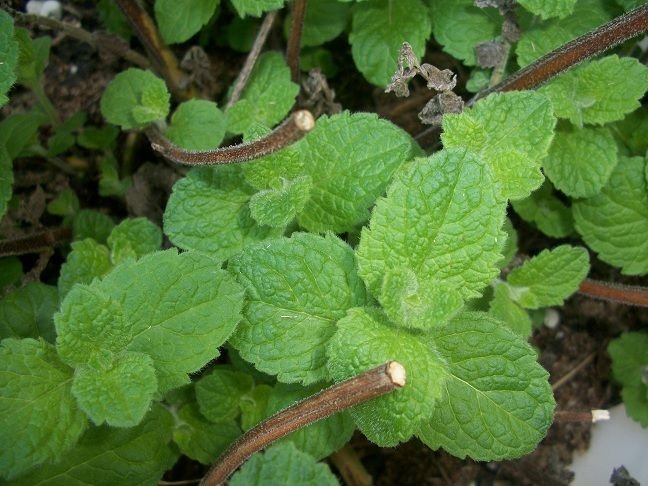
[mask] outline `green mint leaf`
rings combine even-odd
[[[60,361],[53,346],[41,340],[8,338],[0,343],[0,470],[5,478],[12,479],[34,466],[50,460],[58,460],[64,452],[75,444],[85,428],[87,419],[79,409],[71,392],[73,370]]]
[[[243,18],[247,15],[257,17],[261,16],[265,12],[282,8],[285,0],[231,0],[232,5],[239,16]]]
[[[227,122],[225,114],[217,108],[216,103],[205,100],[194,99],[181,103],[171,117],[171,123],[165,134],[167,138],[177,145],[190,150],[209,150],[218,147],[224,138]]]
[[[18,44],[19,52],[17,76],[17,82],[26,86],[34,90],[39,84],[44,71],[48,63],[51,38],[47,37],[40,37],[36,39],[31,39],[29,32],[23,28],[15,28],[14,37]]]
[[[526,311],[512,299],[507,284],[499,283],[494,286],[493,297],[489,304],[488,314],[507,325],[510,330],[521,337],[526,340],[531,336],[532,330],[532,324],[531,319]]]
[[[228,131],[235,133],[246,133],[257,124],[272,127],[285,117],[293,105],[299,90],[299,86],[291,81],[290,71],[283,58],[278,52],[267,52],[259,57],[240,100],[233,104],[227,112],[228,120]]]
[[[148,355],[141,353],[128,353],[120,356],[109,369],[97,369],[89,367],[83,367],[76,371],[72,388],[72,393],[77,399],[79,406],[90,418],[95,424],[100,425],[105,422],[113,427],[131,427],[139,424],[150,407],[151,400],[157,389],[157,382],[152,359]]]
[[[442,45],[444,51],[461,60],[467,65],[472,66],[476,64],[475,53],[475,47],[479,44],[493,39],[501,34],[502,17],[496,9],[481,9],[474,6],[473,0],[456,0],[451,2],[439,1],[431,2],[431,16],[433,27],[433,34],[438,43]]]
[[[55,331],[53,317],[59,305],[59,296],[56,288],[39,282],[32,282],[8,294],[0,300],[0,340],[8,337],[23,338],[29,337],[34,338],[42,337],[47,341],[53,343],[55,338]]]
[[[132,185],[132,180],[130,176],[127,176],[120,180],[119,171],[117,164],[117,160],[112,156],[108,156],[100,161],[99,165],[100,175],[98,194],[105,197],[114,196],[124,198],[128,189]]]
[[[166,88],[164,81],[149,71],[134,68],[130,68],[119,73],[109,84],[101,97],[100,106],[101,112],[108,122],[120,126],[125,130],[135,128],[140,128],[152,122],[165,119],[169,111],[169,104],[170,96]]]
[[[543,22],[534,22],[532,18],[527,26],[522,25],[522,35],[517,45],[516,52],[518,62],[522,68],[545,54],[561,46],[571,40],[607,22],[610,18],[605,5],[601,0],[579,0],[575,5],[572,14],[564,18]],[[545,5],[549,2],[541,2]]]
[[[96,127],[92,126],[84,127],[77,137],[77,143],[82,147],[89,149],[103,149],[105,150],[112,149],[119,134],[119,128],[114,125],[107,125],[103,127]]]
[[[66,262],[62,265],[58,282],[58,288],[62,299],[76,283],[87,284],[91,283],[93,279],[102,277],[110,271],[113,266],[110,260],[109,250],[105,246],[98,243],[90,238],[71,243],[72,251],[68,254]]]
[[[534,309],[556,305],[562,305],[565,299],[575,292],[589,271],[589,254],[584,248],[562,245],[550,250],[544,250],[514,270],[508,275],[507,280],[511,297],[524,308]]]
[[[156,0],[154,7],[156,22],[163,39],[167,44],[181,43],[189,39],[208,23],[218,7],[220,0],[195,0],[191,2],[177,2],[173,0]]]
[[[16,481],[15,486],[33,486],[37,485],[58,486],[108,486],[132,484],[155,485],[165,472],[177,460],[177,454],[168,445],[171,439],[173,420],[170,413],[159,406],[155,406],[138,427],[119,429],[106,426],[90,428],[75,447],[65,453],[59,462],[42,466]]]
[[[553,135],[553,130],[556,122],[549,99],[534,92],[529,91],[504,93],[492,95],[476,103],[473,108],[460,114],[449,114],[444,116],[442,139],[445,147],[465,147],[479,154],[492,168],[495,178],[501,185],[501,190],[503,198],[518,199],[526,197],[541,185],[544,178],[540,170],[541,160],[547,155]]]
[[[442,448],[461,459],[467,455],[476,460],[495,460],[518,457],[533,450],[544,436],[553,419],[554,401],[547,373],[536,361],[536,353],[522,338],[512,333],[500,322],[477,313],[466,313],[445,328],[434,332],[434,342],[440,355],[446,359],[447,365],[434,378],[443,381],[442,395],[437,401],[434,416],[420,427],[417,436],[432,449]]]
[[[12,160],[4,146],[0,145],[0,218],[2,218],[6,212],[8,203],[12,196],[13,176],[13,167]]]
[[[73,222],[73,233],[75,241],[87,238],[91,238],[95,240],[99,243],[105,243],[110,233],[115,225],[110,217],[97,211],[88,209],[81,209],[75,216]]]
[[[576,228],[588,246],[598,253],[600,259],[612,265],[620,267],[625,275],[638,275],[648,273],[648,183],[645,176],[646,159],[638,157],[630,158],[620,157],[619,162],[602,192],[591,198],[574,202],[572,207]]]
[[[573,198],[589,197],[598,193],[606,183],[618,161],[617,152],[617,145],[611,131],[606,128],[580,128],[575,127],[570,130],[558,130],[547,155],[543,162],[544,173],[553,183],[555,187]]]
[[[23,269],[21,260],[19,258],[14,256],[15,257],[8,257],[0,258],[0,289],[6,290],[5,287],[17,284],[23,276]]]
[[[500,268],[504,268],[510,264],[518,253],[518,235],[509,218],[507,217],[504,222],[502,229],[506,232],[507,238],[502,251],[503,259],[499,263]]]
[[[623,386],[622,397],[628,415],[638,422],[644,427],[648,427],[648,385],[645,380],[646,372],[648,365],[648,334],[637,332],[626,332],[609,344],[608,351],[612,359],[612,371],[615,379]]]
[[[644,155],[648,150],[648,108],[641,107],[627,115],[624,119],[614,123],[610,127],[614,133],[619,144],[621,155],[632,156]]]
[[[347,412],[341,412],[300,429],[281,440],[285,442],[292,442],[296,448],[313,456],[317,461],[325,458],[342,447],[350,440],[355,428],[353,420]],[[272,390],[269,397],[266,412],[268,417],[320,391],[320,387],[316,386],[303,387],[298,385],[290,385],[278,383]]]
[[[49,202],[47,206],[47,211],[51,214],[61,216],[72,216],[79,210],[80,206],[79,200],[73,189],[65,189],[58,194],[56,198]]]
[[[510,202],[516,213],[524,220],[537,226],[540,231],[549,236],[555,238],[564,238],[575,232],[574,225],[571,209],[567,206],[553,194],[552,185],[548,180],[541,187],[526,198]]]
[[[294,486],[339,486],[338,480],[326,464],[318,464],[314,458],[308,454],[300,451],[291,443],[281,443],[269,447],[265,452],[252,455],[239,471],[234,474],[228,482],[229,486],[261,486],[271,484],[282,484]]]
[[[276,228],[285,228],[296,217],[297,213],[302,211],[310,196],[310,190],[312,186],[312,179],[308,176],[300,176],[293,180],[283,180],[282,187],[275,189],[268,189],[260,191],[252,196],[249,203],[251,215],[259,225],[265,225]]]
[[[243,395],[251,393],[254,386],[254,381],[250,375],[224,366],[217,366],[195,383],[196,398],[200,411],[204,417],[213,422],[220,422],[235,419],[240,415],[240,402]]]
[[[35,109],[25,113],[17,113],[10,116],[0,122],[0,150],[4,147],[10,159],[15,159],[29,146],[37,142],[37,134],[39,127],[49,121],[48,117],[39,111]],[[6,175],[3,179],[7,179]]]
[[[299,225],[312,232],[332,231],[336,233],[342,233],[367,220],[369,216],[369,209],[383,192],[397,168],[415,155],[415,144],[409,135],[388,121],[379,119],[374,114],[352,114],[345,112],[329,118],[323,117],[319,119],[315,128],[299,144],[304,170],[312,179],[311,197],[298,217]]]
[[[408,42],[419,59],[424,55],[426,42],[430,36],[432,27],[427,6],[420,0],[401,0],[394,2],[387,0],[376,0],[354,10],[349,38],[352,48],[352,56],[359,71],[372,83],[378,86],[384,87],[388,85],[397,67],[398,56],[403,42]]]
[[[217,423],[213,423],[207,420],[202,416],[196,403],[190,402],[181,406],[176,413],[176,423],[173,432],[173,439],[182,453],[195,460],[207,465],[213,463],[242,432],[233,420]]]
[[[310,0],[306,8],[301,41],[301,46],[318,46],[335,38],[345,30],[350,16],[350,7],[342,3],[328,0]],[[288,14],[284,23],[284,32],[289,35],[292,18],[292,14]]]
[[[335,332],[335,322],[344,316],[347,309],[366,304],[365,287],[356,272],[353,250],[332,234],[323,237],[306,233],[296,233],[291,237],[268,241],[245,249],[230,261],[228,268],[247,290],[247,303],[244,313],[244,318],[230,342],[246,361],[253,362],[258,369],[266,373],[277,375],[277,379],[285,383],[299,382],[306,384],[328,379],[324,346]]]
[[[133,34],[132,30],[128,21],[117,4],[111,0],[99,0],[96,5],[98,18],[103,26],[105,26],[106,30],[118,35],[128,41]]]
[[[382,447],[394,446],[409,439],[416,431],[422,421],[430,419],[438,404],[436,399],[442,395],[444,365],[434,348],[429,346],[421,337],[390,325],[377,309],[354,308],[348,311],[347,316],[338,321],[337,331],[327,345],[328,367],[331,377],[336,381],[342,381],[391,360],[396,360],[404,366],[407,372],[407,387],[352,408],[349,412],[360,430],[368,439]]]
[[[164,214],[164,231],[175,245],[183,249],[200,251],[224,260],[236,254],[247,245],[281,234],[284,230],[258,225],[251,216],[248,203],[254,191],[244,180],[239,165],[214,167],[194,168],[182,179],[175,184]]]
[[[8,99],[6,95],[16,80],[16,70],[18,65],[19,47],[14,35],[14,28],[13,19],[5,10],[0,10],[0,107],[7,103]]]
[[[600,125],[621,119],[627,114],[640,106],[639,100],[648,88],[648,68],[634,58],[626,57],[620,58],[615,54],[575,68],[562,74],[548,85],[539,90],[550,97],[556,116],[567,119],[580,127],[585,123]]]
[[[243,173],[247,182],[255,188],[260,190],[267,189],[277,189],[284,185],[284,180],[291,181],[303,174],[304,159],[298,144],[292,144],[282,150],[247,163],[242,166]]]
[[[252,391],[242,396],[240,403],[241,414],[240,418],[241,426],[245,432],[266,418],[266,412],[267,406],[273,387],[265,384],[261,384],[254,387]]]
[[[549,1],[543,0],[519,0],[520,5],[527,10],[536,15],[539,15],[542,19],[546,19],[554,17],[564,18],[572,13],[577,2],[577,0],[553,0]]]
[[[108,245],[111,250],[111,261],[115,265],[128,258],[138,258],[146,254],[159,250],[162,244],[162,233],[160,228],[146,218],[141,217],[139,218],[128,218],[124,220],[114,228],[107,240]]]
[[[481,290],[498,274],[497,263],[501,258],[500,252],[506,237],[501,229],[504,219],[504,202],[497,199],[492,173],[477,156],[463,149],[451,149],[438,152],[431,157],[416,159],[397,172],[385,198],[379,200],[374,208],[369,228],[363,229],[357,253],[360,273],[374,296],[380,295],[385,274],[394,269],[413,271],[418,281],[458,289],[464,299],[479,296]]]

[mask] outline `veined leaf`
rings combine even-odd
[[[177,2],[173,0],[156,0],[154,7],[157,24],[164,41],[168,44],[179,43],[186,41],[200,30],[211,18],[214,14],[221,0],[192,0],[181,2]]]

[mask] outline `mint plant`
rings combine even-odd
[[[39,106],[0,121],[0,212],[12,226],[12,162],[35,155],[72,174],[60,157],[68,153],[91,154],[96,162],[97,194],[122,206],[135,176],[125,169],[117,145],[121,131],[148,138],[153,150],[147,155],[196,166],[182,172],[165,204],[162,224],[119,210],[110,215],[87,207],[74,190],[67,187],[47,202],[48,217],[61,222],[57,230],[0,242],[3,293],[0,308],[0,476],[14,484],[155,484],[183,455],[208,467],[204,484],[220,483],[257,451],[230,479],[231,484],[336,484],[337,478],[322,460],[346,444],[356,429],[381,448],[417,438],[429,447],[481,461],[509,459],[533,452],[552,424],[556,405],[547,374],[530,343],[533,311],[559,305],[579,290],[604,299],[614,294],[588,277],[591,252],[626,275],[647,275],[648,173],[645,152],[645,111],[637,110],[648,87],[648,68],[622,51],[591,61],[585,60],[648,29],[648,9],[645,4],[609,23],[617,6],[608,1],[520,2],[516,11],[504,2],[491,9],[483,2],[295,0],[283,23],[288,55],[251,48],[249,77],[242,74],[220,102],[200,98],[201,86],[182,73],[175,55],[187,43],[208,45],[213,23],[230,20],[219,11],[230,8],[232,33],[247,18],[266,15],[264,40],[284,0],[202,0],[193,7],[155,0],[151,15],[133,0],[118,0],[118,6],[101,4],[105,24],[128,37],[127,21],[150,55],[151,71],[140,64],[117,73],[100,96],[101,126],[82,111],[62,119],[42,90],[50,43],[14,26],[13,16],[0,10],[0,106],[15,82],[32,90]],[[410,69],[433,69],[417,60],[404,67],[400,47],[407,41],[412,57],[421,58],[432,35],[445,51],[473,71],[468,86],[480,89],[462,112],[439,113],[442,147],[426,151],[409,132],[372,113],[330,112],[317,117],[300,103],[299,47],[320,48],[347,32],[353,63],[368,82],[390,91],[394,73],[400,74],[398,94],[409,94]],[[644,335],[631,332],[610,345],[614,371],[630,413],[645,425]],[[17,256],[63,244],[60,264],[39,282],[29,281]],[[508,216],[524,219],[558,242],[525,259],[517,259],[519,235]],[[500,44],[502,57],[486,67],[474,50],[485,42]],[[643,305],[646,289],[621,288],[634,304]]]

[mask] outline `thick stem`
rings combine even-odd
[[[20,238],[5,240],[0,240],[0,257],[14,256],[32,253],[39,253],[47,250],[53,247],[68,242],[72,237],[72,229],[69,227],[61,227],[55,229],[33,234]]]
[[[554,422],[571,422],[592,423],[596,423],[596,422],[610,419],[609,411],[607,410],[594,409],[588,411],[582,412],[559,410],[556,411],[554,417]]]
[[[289,39],[287,44],[286,57],[287,63],[290,68],[292,80],[299,85],[300,77],[300,54],[301,42],[306,6],[306,0],[294,0],[292,12],[292,20]]]
[[[631,286],[587,279],[581,283],[578,293],[595,298],[624,304],[644,307],[648,307],[648,288],[637,286]]]
[[[501,83],[477,95],[469,104],[494,92],[534,89],[566,70],[591,57],[606,51],[622,42],[638,35],[648,29],[648,3],[637,8],[582,36],[575,39],[538,59],[528,66],[512,75]]]
[[[151,141],[152,148],[168,159],[180,163],[190,165],[209,165],[235,163],[253,160],[277,151],[299,140],[315,126],[315,121],[311,113],[306,110],[300,110],[295,112],[273,131],[265,137],[243,144],[205,151],[195,151],[185,150],[173,144],[156,129],[148,129],[147,135]]]
[[[277,11],[270,11],[265,17],[260,27],[253,45],[240,72],[235,81],[232,90],[231,95],[225,106],[225,110],[241,98],[240,97],[265,42],[275,20],[277,15]]]
[[[252,454],[266,447],[273,442],[299,429],[351,407],[388,393],[405,386],[405,370],[399,362],[391,361],[320,392],[279,412],[247,432],[237,440],[221,456],[208,472],[200,485],[213,486],[221,484]]]

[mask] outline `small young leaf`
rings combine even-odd
[[[267,11],[280,9],[284,4],[284,0],[231,0],[232,5],[240,17],[244,17],[247,15],[258,17]]]
[[[166,88],[164,81],[150,72],[135,68],[130,68],[119,73],[109,84],[101,97],[100,106],[103,116],[111,123],[121,126],[124,130],[142,127],[157,120],[165,119],[169,111],[169,102],[170,96]]]
[[[577,0],[553,0],[549,1],[545,0],[519,0],[520,5],[529,11],[536,15],[538,15],[543,19],[555,17],[562,19],[571,14],[572,13],[577,2]]]
[[[349,19],[350,10],[349,6],[342,3],[328,0],[309,0],[305,13],[301,42],[301,46],[318,46],[335,38],[345,30]],[[284,25],[284,30],[287,36],[289,35],[290,27],[292,20],[291,14],[286,17]]]
[[[90,238],[71,243],[72,251],[68,254],[66,262],[62,265],[58,282],[58,288],[62,299],[76,283],[87,284],[91,283],[93,279],[102,277],[112,269],[112,265],[108,249]]]
[[[487,461],[518,457],[533,450],[544,436],[553,419],[554,401],[547,373],[536,361],[536,353],[524,340],[510,331],[501,323],[483,314],[466,313],[443,329],[434,332],[434,343],[448,364],[434,378],[445,383],[432,418],[421,425],[416,435],[432,449],[442,448],[461,459],[467,455],[474,459]]]
[[[108,31],[118,35],[128,41],[133,34],[131,27],[127,19],[117,4],[112,0],[98,0],[96,7],[98,17],[101,23]]]
[[[298,85],[292,82],[290,76],[290,71],[283,58],[278,52],[267,52],[259,57],[240,100],[235,103],[227,112],[228,120],[228,131],[235,133],[246,133],[256,125],[260,124],[268,127],[272,127],[284,118],[292,106],[299,89]]]
[[[640,106],[639,100],[648,88],[648,68],[634,58],[626,57],[620,58],[615,54],[575,68],[562,74],[540,90],[551,99],[556,116],[568,119],[577,126],[581,126],[585,123],[600,125],[621,119],[627,114]]]
[[[489,305],[489,315],[507,325],[508,328],[516,334],[526,340],[531,336],[532,328],[532,323],[528,313],[511,298],[510,293],[506,284],[499,283],[495,285],[494,290],[493,297]]]
[[[182,2],[178,2],[174,0],[156,0],[154,7],[156,21],[162,37],[167,44],[181,43],[187,40],[199,31],[203,26],[207,24],[215,12],[221,0],[195,0]]]
[[[281,188],[263,190],[258,192],[251,197],[249,205],[251,214],[258,224],[265,225],[276,228],[285,228],[303,209],[310,196],[310,190],[313,182],[309,176],[301,176],[291,181],[284,180]]]
[[[379,200],[375,206],[369,228],[364,227],[357,253],[360,273],[374,296],[380,295],[384,277],[390,270],[407,268],[413,272],[419,282],[456,288],[464,299],[479,296],[481,290],[498,274],[497,263],[501,258],[500,252],[506,236],[500,229],[504,220],[504,202],[497,199],[491,171],[476,155],[463,149],[452,149],[439,152],[430,157],[417,159],[398,171],[385,199]]]
[[[546,180],[543,185],[526,198],[510,202],[516,213],[524,220],[530,223],[534,223],[538,229],[548,236],[555,238],[564,238],[575,232],[574,225],[571,209],[567,206],[553,194],[552,184]]]
[[[218,147],[224,138],[227,122],[226,118],[223,112],[219,110],[216,104],[210,101],[194,99],[181,103],[171,117],[171,123],[165,134],[168,139],[177,145],[190,150],[209,150]]]
[[[511,297],[524,308],[533,309],[562,304],[564,300],[575,292],[589,271],[589,255],[584,248],[562,245],[550,250],[546,249],[514,270],[508,275],[507,280]]]
[[[40,126],[49,121],[48,117],[38,110],[35,109],[24,113],[17,113],[10,116],[0,122],[0,151],[4,147],[10,159],[15,159],[28,147],[37,141],[37,133]]]
[[[431,33],[432,26],[427,6],[420,0],[401,0],[394,2],[387,0],[376,0],[354,11],[349,41],[352,47],[352,56],[357,67],[370,82],[381,87],[387,86],[396,69],[399,52],[404,41],[409,43],[417,57],[422,57],[425,51],[425,44]]]
[[[434,37],[443,47],[444,51],[461,60],[467,65],[471,66],[476,64],[475,53],[475,47],[482,42],[491,40],[501,34],[502,17],[496,9],[482,9],[475,7],[473,0],[455,0],[453,1],[437,1],[431,2],[431,12],[430,16],[432,20]]]
[[[506,242],[502,251],[503,259],[499,263],[500,268],[504,268],[510,264],[518,253],[518,235],[509,218],[507,217],[504,222],[502,230],[506,232],[507,236]]]
[[[500,183],[503,198],[520,199],[528,196],[532,191],[540,186],[544,178],[540,170],[541,160],[548,152],[556,122],[548,98],[532,91],[495,94],[477,102],[473,108],[460,114],[448,114],[444,116],[442,139],[445,147],[465,147],[479,154],[492,168],[496,181]]]
[[[623,273],[627,275],[638,275],[648,273],[648,183],[644,174],[646,163],[645,159],[638,157],[629,158],[621,157],[607,184],[599,194],[591,198],[575,202],[572,206],[576,228],[590,248],[597,252],[600,259],[615,266],[621,267]]]
[[[268,241],[245,249],[230,261],[228,268],[246,289],[248,302],[244,312],[244,319],[230,342],[246,360],[254,363],[260,371],[277,375],[278,380],[288,383],[298,382],[309,384],[328,378],[324,346],[335,332],[335,322],[344,316],[347,309],[366,304],[365,288],[356,272],[353,250],[331,233],[324,237],[306,233],[296,233],[292,237]]]
[[[75,444],[85,428],[87,419],[79,409],[71,392],[73,370],[60,361],[53,346],[42,341],[7,338],[0,345],[0,470],[3,477],[11,479],[46,461],[60,459],[64,452]]]
[[[241,414],[240,419],[242,429],[246,431],[253,427],[264,419],[266,415],[267,404],[273,389],[270,385],[262,384],[254,387],[251,392],[242,396],[240,403]]]
[[[150,403],[153,395],[157,390],[157,382],[153,362],[148,355],[141,353],[127,353],[121,355],[112,365],[109,369],[96,369],[88,367],[82,367],[76,371],[72,387],[72,392],[81,408],[91,419],[96,425],[107,424],[116,427],[133,427],[140,423],[150,407]]]
[[[623,386],[622,393],[623,401],[628,415],[638,422],[644,427],[648,427],[648,385],[645,380],[646,372],[648,365],[648,334],[637,332],[626,332],[609,344],[608,351],[612,359],[612,371],[615,379]]]
[[[337,322],[337,331],[327,345],[328,367],[331,377],[336,381],[344,380],[390,360],[396,360],[407,369],[407,386],[402,389],[349,409],[359,429],[368,439],[382,447],[394,446],[409,439],[416,431],[422,421],[430,419],[437,404],[436,399],[441,396],[444,380],[444,365],[434,348],[425,343],[419,336],[391,326],[377,309],[354,308],[349,310],[346,317]]]
[[[237,418],[240,413],[240,407],[241,397],[246,394],[251,393],[254,386],[254,381],[250,375],[221,366],[217,366],[195,383],[195,390],[197,402],[202,415],[212,422],[222,422]]]
[[[312,179],[311,197],[298,217],[299,225],[312,232],[332,231],[342,233],[365,221],[369,216],[369,209],[384,190],[397,168],[415,154],[415,144],[408,134],[388,121],[379,119],[373,114],[352,114],[345,112],[328,118],[324,117],[319,119],[315,128],[299,144],[304,170]]]
[[[68,188],[60,192],[55,199],[48,203],[47,210],[50,214],[61,216],[72,216],[79,210],[80,206],[79,200],[74,190]]]
[[[300,451],[290,442],[273,445],[264,452],[252,455],[239,471],[234,474],[228,482],[229,486],[262,486],[272,484],[279,484],[295,486],[339,486],[338,481],[326,464],[318,464],[314,458],[308,454]]]
[[[82,209],[75,216],[73,222],[73,234],[75,240],[80,240],[86,238],[91,238],[95,240],[99,243],[105,243],[110,233],[114,227],[114,223],[110,217],[104,214],[94,210]]]
[[[154,406],[152,410],[136,428],[119,429],[106,426],[90,428],[75,447],[65,453],[59,462],[42,466],[13,483],[17,486],[49,485],[54,486],[108,486],[133,484],[144,485],[155,485],[165,472],[177,459],[177,454],[168,445],[171,439],[173,420],[170,413],[160,406]]]
[[[610,130],[606,128],[574,128],[568,131],[557,131],[547,156],[543,162],[544,173],[553,183],[555,187],[573,198],[589,197],[598,193],[606,183],[618,161],[616,142]]]
[[[9,90],[16,80],[16,71],[18,63],[19,51],[18,44],[14,37],[14,27],[12,18],[5,10],[0,10],[0,107],[7,103],[8,99],[6,95]]]
[[[339,449],[350,440],[355,428],[353,420],[347,412],[341,412],[300,429],[285,437],[282,441],[291,442],[301,451],[308,453],[317,460],[323,459]],[[321,391],[317,385],[308,387],[278,383],[272,390],[269,397],[266,412],[266,416],[271,416],[279,411]]]
[[[89,126],[84,128],[77,137],[77,141],[80,146],[89,149],[102,149],[107,150],[112,148],[119,134],[119,128],[114,125],[105,125],[107,126],[99,127]]]
[[[53,344],[55,337],[55,330],[52,317],[58,308],[59,302],[58,292],[56,288],[39,282],[33,282],[8,294],[0,300],[0,340],[10,337],[21,338],[36,338],[40,337]]]
[[[200,251],[224,260],[236,254],[247,245],[281,234],[284,230],[258,225],[251,216],[248,203],[254,191],[244,180],[239,166],[195,167],[182,179],[175,184],[164,214],[164,231],[175,245],[183,249]]]
[[[19,49],[19,54],[17,76],[17,82],[34,89],[40,82],[44,70],[48,63],[51,38],[47,37],[42,37],[35,39],[31,39],[29,31],[23,28],[15,28],[15,40],[17,41]]]
[[[146,254],[159,250],[162,244],[162,233],[159,227],[147,219],[142,217],[138,218],[127,218],[114,228],[108,238],[107,243],[111,250],[111,261],[115,265],[128,258],[138,258]]]
[[[117,165],[117,161],[113,156],[109,156],[102,159],[99,164],[100,176],[98,193],[103,197],[115,196],[120,198],[124,198],[128,189],[132,183],[132,179],[128,176],[127,176],[120,180],[119,171]]]

